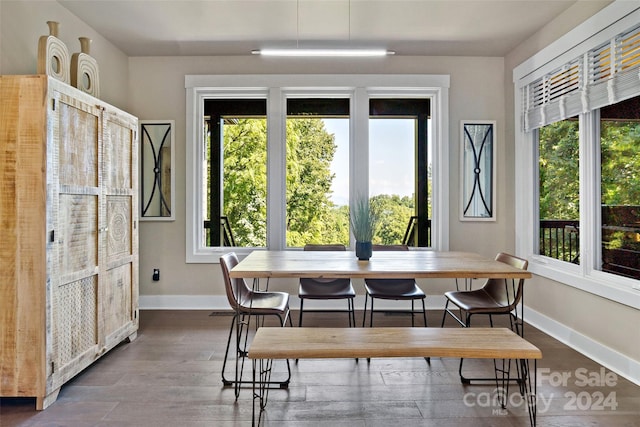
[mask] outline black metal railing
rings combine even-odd
[[[602,209],[602,270],[621,276],[640,279],[640,206],[634,205],[604,205]]]
[[[418,246],[416,239],[417,237],[416,232],[418,225],[418,216],[411,216],[408,223],[405,233],[402,240],[402,244],[410,246]],[[424,230],[427,234],[427,246],[430,247],[432,240],[431,238],[432,234],[431,223],[431,219],[426,220],[426,229]]]
[[[207,246],[226,246],[231,247],[236,246],[235,239],[227,216],[220,216],[220,235],[222,238],[222,244],[212,242],[212,234],[211,229],[212,225],[210,220],[204,220],[205,240]]]
[[[546,256],[568,262],[579,264],[579,221],[575,220],[540,220],[540,254]]]
[[[614,274],[640,280],[640,206],[602,206],[601,247],[602,256],[600,270]],[[540,254],[549,257],[576,264],[580,263],[579,247],[580,245],[579,220],[540,220]]]

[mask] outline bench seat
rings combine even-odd
[[[532,427],[536,426],[536,361],[542,358],[542,353],[538,348],[509,329],[503,328],[425,328],[403,327],[361,328],[313,328],[303,327],[293,328],[271,327],[262,327],[257,330],[249,349],[248,357],[253,360],[253,391],[254,395],[252,425],[261,426],[262,414],[267,404],[268,386],[273,359],[369,358],[398,357],[438,357],[492,359],[517,359],[521,395],[526,399]],[[494,364],[496,371],[496,387],[499,384],[501,374],[503,387],[509,379],[509,371],[501,370]],[[529,372],[529,359],[534,361],[532,382]],[[506,406],[506,397],[503,396],[502,407]],[[260,407],[256,411],[256,402]]]
[[[438,357],[504,359],[540,359],[543,355],[538,348],[507,328],[423,328],[401,327],[363,328],[295,328],[263,327],[258,329],[249,349],[248,357],[252,359],[294,359],[317,358],[369,358],[392,357]]]

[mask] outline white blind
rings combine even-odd
[[[629,98],[640,95],[640,24],[619,34],[608,42],[604,43],[523,87],[523,127],[526,132],[551,123],[622,101]]]

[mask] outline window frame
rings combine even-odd
[[[225,99],[234,98],[267,98],[267,248],[274,250],[286,250],[285,223],[281,219],[286,211],[285,189],[286,157],[284,142],[287,97],[334,97],[347,96],[351,99],[350,108],[350,195],[357,194],[368,189],[368,140],[369,98],[389,97],[404,98],[429,98],[431,103],[433,158],[433,169],[432,220],[434,225],[430,250],[448,250],[449,244],[449,135],[448,100],[450,75],[186,75],[185,79],[186,103],[186,263],[218,263],[221,254],[228,252],[228,247],[204,247],[200,226],[203,222],[201,206],[203,194],[202,184],[203,172],[200,166],[204,160],[202,148],[203,134],[204,99],[213,98]],[[259,248],[234,248],[234,252],[241,256]]]
[[[640,8],[619,2],[615,2],[514,69],[515,124],[516,216],[516,253],[529,260],[529,270],[533,273],[634,308],[640,308],[640,281],[596,270],[599,264],[600,244],[600,209],[594,208],[600,205],[600,176],[599,109],[579,114],[580,138],[580,244],[581,264],[577,265],[537,254],[539,222],[538,211],[538,130],[525,132],[523,128],[523,87],[573,58],[598,46],[615,35],[633,26],[640,18]]]

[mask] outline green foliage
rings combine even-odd
[[[327,132],[321,119],[313,118],[297,118],[287,121],[286,180],[287,226],[286,241],[288,247],[301,247],[308,243],[341,243],[348,246],[350,239],[350,218],[348,206],[336,206],[331,200],[331,187],[334,176],[331,171],[331,164],[336,151],[334,136]],[[238,246],[266,246],[266,208],[267,184],[266,161],[267,157],[266,138],[266,121],[262,119],[238,119],[231,123],[226,123],[224,127],[224,174],[223,181],[224,213],[228,218]],[[379,244],[401,244],[409,220],[415,213],[415,204],[412,197],[401,197],[397,195],[378,195],[370,199],[371,208],[382,218],[372,241]]]
[[[336,243],[349,244],[348,222],[335,217],[336,207],[330,199],[332,181],[334,176],[331,172],[331,163],[335,154],[336,147],[333,135],[327,132],[321,119],[313,118],[297,118],[287,120],[287,155],[286,194],[287,204],[286,235],[287,247],[301,247],[308,243]]]
[[[224,124],[224,150],[223,154],[224,162],[223,166],[224,174],[223,181],[224,213],[228,218],[238,246],[266,246],[266,194],[267,184],[266,161],[267,157],[266,142],[266,119],[238,119],[235,124]]]
[[[382,220],[374,237],[373,243],[389,245],[402,243],[403,237],[410,219],[415,213],[415,203],[413,197],[401,197],[398,195],[379,195],[371,198],[370,204],[381,214]]]
[[[540,181],[540,219],[579,220],[579,128],[577,120],[565,120],[548,125],[540,129],[539,139],[540,149],[539,171]],[[640,122],[601,121],[601,205],[640,205]]]
[[[539,160],[540,206],[540,219],[556,219],[579,220],[579,126],[577,120],[565,120],[545,126],[539,130],[539,144],[540,156]]]
[[[353,201],[353,209],[350,213],[350,222],[355,239],[360,242],[371,242],[381,220],[381,215],[379,210],[365,197],[360,195]]]
[[[640,205],[640,123],[636,122],[602,121],[601,126],[601,152],[602,174],[602,205]]]

